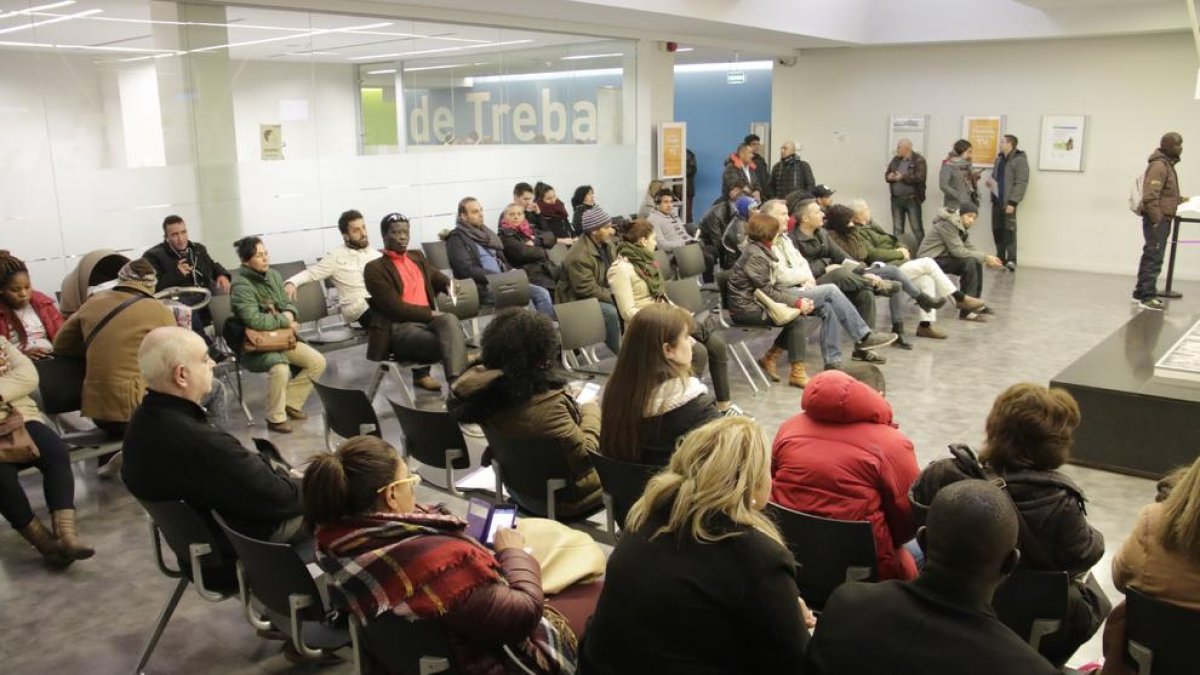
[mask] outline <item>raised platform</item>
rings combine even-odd
[[[1200,384],[1154,377],[1155,364],[1176,342],[1200,320],[1200,314],[1178,309],[1174,312],[1143,311],[1052,379],[1051,384],[1069,390],[1081,406],[1082,417],[1070,458],[1071,463],[1155,479],[1174,467],[1189,464],[1200,454]]]

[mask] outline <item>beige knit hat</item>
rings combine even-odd
[[[125,264],[118,273],[117,286],[137,289],[149,295],[153,295],[156,291],[157,277],[154,267],[144,258],[139,258]]]

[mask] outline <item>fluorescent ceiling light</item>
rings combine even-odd
[[[413,72],[435,70],[458,68],[466,68],[479,66],[488,64],[488,62],[475,62],[477,63],[463,64],[454,64],[430,66],[425,66],[404,68],[404,72]]]
[[[532,38],[531,39],[516,40],[497,42],[493,42],[471,45],[460,47],[454,47],[391,53],[366,56],[349,57],[347,60],[351,61],[370,60],[381,60],[399,58],[410,56],[434,53],[439,53],[472,49],[506,46],[533,42]]]
[[[249,41],[236,42],[199,48],[190,50],[189,53],[197,53],[237,47],[269,43],[277,41],[294,39],[332,33],[352,32],[356,29],[376,28],[391,25],[390,21],[381,23],[369,24],[363,26],[332,29],[315,29],[301,33]]]
[[[676,53],[682,53],[694,51],[694,47],[680,47],[675,50]]]
[[[43,20],[11,27],[0,29],[0,34],[5,34],[24,30],[85,17],[102,12],[102,9],[92,9],[67,15],[59,16],[55,18]]]
[[[478,76],[471,78],[474,83],[495,83],[529,81],[536,81],[577,77],[594,77],[618,75],[622,75],[624,71],[620,68],[608,68],[606,69],[596,69],[584,70],[513,74],[489,76]]]
[[[605,53],[601,54],[594,54],[574,55],[562,57],[560,60],[572,61],[573,60],[582,60],[602,58],[617,57],[623,56],[623,53]]]
[[[391,69],[386,69],[367,71],[366,74],[368,75],[372,75],[393,74],[397,72],[395,68]]]
[[[772,61],[750,61],[746,62],[709,63],[705,64],[681,64],[674,67],[674,72],[717,72],[771,70],[772,66]]]
[[[67,6],[75,4],[75,0],[63,0],[63,1],[37,6],[23,10],[12,11],[4,13],[0,13],[0,19],[4,19],[20,15],[26,15],[41,11]]]

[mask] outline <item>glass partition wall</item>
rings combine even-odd
[[[193,238],[207,244],[217,259],[233,264],[232,241],[245,234],[262,234],[275,261],[312,260],[340,242],[335,218],[352,207],[365,213],[374,245],[380,245],[376,224],[386,212],[401,211],[414,223],[414,242],[431,240],[453,223],[456,202],[468,195],[481,199],[492,223],[509,200],[514,182],[545,180],[565,199],[581,183],[595,186],[598,201],[615,213],[633,210],[638,196],[634,179],[635,51],[632,42],[571,35],[371,17],[143,0],[0,0],[0,144],[6,160],[0,167],[0,245],[30,263],[35,285],[49,293],[86,252],[106,247],[135,255],[160,241],[162,217],[175,212],[186,218]]]

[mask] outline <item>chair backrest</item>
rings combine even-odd
[[[583,300],[568,302],[555,305],[561,339],[562,350],[571,350],[590,347],[605,341],[605,327],[598,300],[594,298],[588,298]]]
[[[473,279],[464,279],[460,280],[452,280],[455,295],[453,303],[449,295],[439,294],[435,300],[437,306],[440,311],[456,316],[459,320],[466,320],[479,316],[481,303],[477,286]]]
[[[351,630],[358,635],[360,649],[368,654],[391,675],[425,675],[433,673],[440,675],[457,675],[460,671],[454,666],[451,650],[444,625],[436,620],[415,621],[387,612],[362,625],[355,616],[351,618]]]
[[[180,572],[191,581],[195,582],[191,562],[191,545],[205,545],[211,550],[200,559],[205,581],[210,587],[221,586],[230,591],[234,580],[233,569],[237,559],[227,554],[233,550],[230,543],[207,518],[205,514],[183,501],[138,501],[146,511],[178,560]]]
[[[524,269],[516,268],[500,274],[488,275],[488,289],[490,290],[496,311],[509,307],[526,307],[530,301],[530,290],[528,277]]]
[[[874,581],[878,578],[877,560],[872,529],[869,521],[841,521],[806,514],[772,503],[767,506],[767,511],[777,524],[798,565],[800,594],[810,606],[821,608],[836,587],[847,581]]]
[[[682,280],[702,275],[705,270],[705,261],[702,248],[699,243],[692,242],[674,250],[674,260],[677,277]]]
[[[675,274],[671,264],[671,259],[668,253],[664,250],[657,248],[654,254],[654,259],[658,267],[663,278],[667,280],[675,278]]]
[[[293,276],[307,269],[307,265],[302,261],[291,261],[287,262],[270,264],[270,268],[278,272],[284,281]]]
[[[447,270],[451,268],[445,241],[439,240],[430,242],[422,242],[421,246],[425,256],[430,265],[436,269],[441,270]]]
[[[320,320],[329,314],[323,285],[318,283],[307,283],[298,288],[295,303],[299,312],[297,321],[302,324]]]
[[[238,556],[248,589],[252,595],[272,612],[286,617],[291,615],[290,595],[308,596],[313,603],[297,612],[297,617],[304,621],[321,621],[324,616],[324,606],[318,589],[306,565],[292,547],[286,544],[267,542],[246,536],[232,528],[214,511],[213,517],[231,543]]]
[[[35,360],[34,364],[39,376],[39,389],[42,411],[50,416],[80,410],[82,403],[81,399],[83,383],[86,373],[86,364],[83,359],[56,355],[50,359]]]
[[[1192,649],[1192,643],[1200,634],[1200,611],[1183,608],[1148,596],[1133,587],[1126,590],[1127,621],[1126,626],[1126,648],[1129,655],[1139,666],[1139,675],[1175,675],[1194,674],[1197,670],[1195,653]]]
[[[999,620],[1037,650],[1046,636],[1059,631],[1063,622],[1067,619],[1069,579],[1067,573],[1059,571],[1036,571],[1019,567],[997,590],[993,598],[993,606]]]
[[[462,450],[461,456],[453,460],[451,466],[455,469],[466,469],[470,467],[470,460],[467,450],[467,445],[460,428],[448,412],[420,410],[403,406],[389,399],[390,404],[402,429],[407,454],[423,464],[438,468],[446,468],[446,450],[453,449]]]
[[[345,389],[334,387],[315,381],[314,386],[323,406],[326,421],[332,431],[343,438],[349,438],[362,434],[364,425],[372,425],[373,429],[370,434],[382,438],[378,416],[367,394],[362,389]]]
[[[686,309],[694,315],[704,310],[705,306],[700,287],[693,279],[688,278],[667,281],[665,285],[665,291],[668,298],[675,304]]]
[[[231,297],[228,293],[219,295],[214,295],[210,300],[208,308],[212,317],[214,332],[217,339],[221,339],[223,335],[223,329],[226,322],[233,314],[231,304]]]
[[[522,509],[541,517],[548,517],[548,480],[562,481],[562,486],[555,494],[555,501],[574,501],[582,497],[575,486],[573,476],[560,441],[556,439],[507,439],[488,432],[486,426],[484,430],[493,460],[499,464],[502,483],[512,498]]]
[[[556,265],[561,265],[565,259],[569,251],[569,246],[562,243],[556,243],[548,252],[548,257],[549,261]]]
[[[614,520],[624,528],[625,520],[631,507],[642,495],[646,485],[651,478],[663,468],[659,466],[641,464],[612,459],[592,451],[590,457],[599,477],[604,494],[610,495]]]

